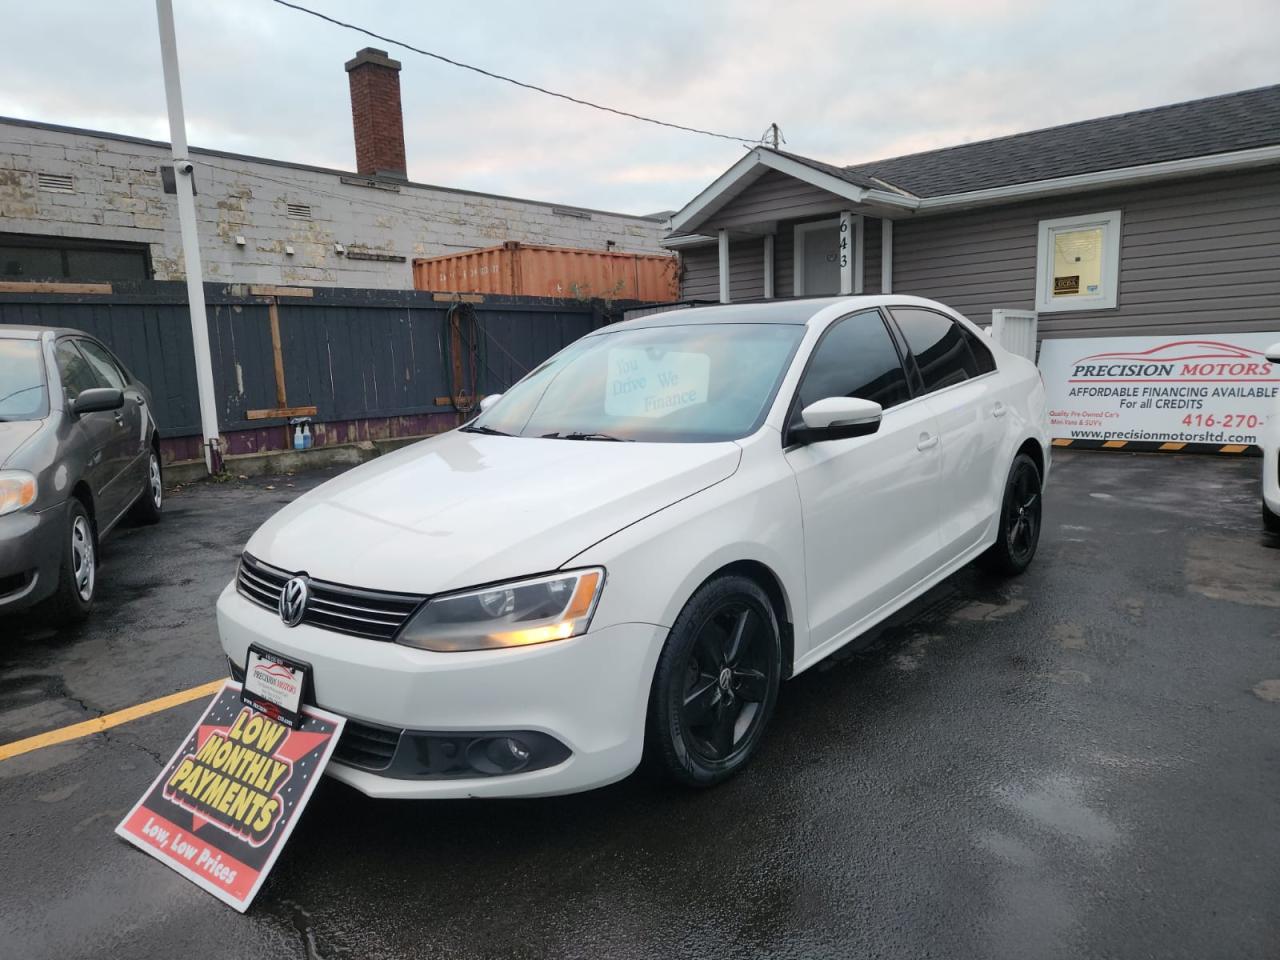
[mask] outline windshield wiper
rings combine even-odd
[[[571,432],[567,433],[551,432],[540,436],[545,439],[558,439],[588,441],[634,442],[628,439],[597,432]]]
[[[464,425],[459,429],[466,432],[471,432],[489,435],[506,436],[512,436],[508,433],[485,425]]]

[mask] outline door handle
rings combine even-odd
[[[997,400],[992,409],[992,416],[998,418],[1002,417],[1006,414],[1007,410],[1006,406],[1001,402]]]
[[[936,446],[939,441],[938,435],[931,435],[927,433],[921,433],[917,445],[917,451],[926,451]]]

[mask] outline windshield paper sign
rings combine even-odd
[[[115,832],[243,913],[265,879],[313,791],[341,733],[345,719],[304,705],[300,725],[294,730],[242,703],[239,684],[227,681],[181,747]]]
[[[613,417],[662,417],[686,407],[706,402],[710,371],[709,355],[693,352],[663,351],[641,348],[613,348],[608,353],[609,372],[606,381],[605,413]]]
[[[1047,340],[1042,343],[1039,364],[1046,387],[1051,437],[1075,440],[1151,441],[1166,444],[1256,444],[1259,430],[1276,411],[1280,371],[1265,358],[1265,348],[1280,340],[1280,333],[1218,334],[1202,337],[1147,337]]]

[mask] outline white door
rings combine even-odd
[[[936,527],[940,478],[938,428],[931,410],[920,400],[913,401],[899,354],[879,312],[873,310],[846,317],[830,327],[811,356],[799,388],[789,427],[799,423],[799,410],[814,401],[833,396],[853,396],[877,401],[886,409],[878,431],[873,435],[790,447],[785,455],[797,479],[803,521],[808,608],[812,649],[840,636],[910,587],[934,568],[940,547]]]
[[[998,462],[1007,422],[1007,408],[991,352],[971,331],[942,314],[920,308],[894,308],[890,311],[903,334],[921,379],[927,402],[936,417],[941,439],[941,468],[947,476],[947,500],[939,518],[939,529],[945,561],[960,555],[985,537],[1000,506],[993,492],[1002,489],[1001,481],[1009,465]]]

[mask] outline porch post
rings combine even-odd
[[[852,292],[856,295],[861,295],[864,291],[864,257],[865,235],[865,220],[863,215],[856,215],[854,219],[854,228],[853,287]]]
[[[764,238],[763,289],[763,295],[765,299],[771,299],[775,297],[774,288],[774,234],[766,234]]]
[[[850,210],[843,210],[840,214],[839,232],[837,253],[839,257],[840,275],[839,291],[841,295],[848,295],[855,292],[855,271],[854,258],[851,254],[851,247],[854,243],[855,230],[854,225],[855,215]]]
[[[730,303],[730,266],[728,230],[722,228],[718,232],[719,274],[719,298],[721,303]]]
[[[892,293],[893,259],[893,221],[884,217],[881,221],[881,293],[887,294]]]

